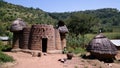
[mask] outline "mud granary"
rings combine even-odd
[[[38,50],[42,52],[46,52],[46,53],[48,52],[61,51],[65,48],[63,47],[66,47],[66,37],[65,39],[66,34],[68,31],[67,27],[65,25],[63,26],[57,27],[59,28],[54,28],[53,25],[41,24],[35,24],[30,27],[26,27],[28,26],[21,28],[23,29],[19,29],[18,26],[19,25],[20,25],[19,27],[21,27],[20,21],[18,20],[16,21],[19,23],[15,24],[17,23],[14,24],[15,20],[12,24],[11,27],[11,32],[13,32],[13,49],[20,49],[18,48],[23,49],[34,50]]]

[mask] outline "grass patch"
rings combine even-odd
[[[12,47],[11,45],[6,45],[2,43],[4,42],[0,41],[0,51],[9,51],[13,48]]]
[[[80,54],[78,53],[85,54],[86,52],[86,50],[84,48],[78,47],[75,48],[69,47],[67,48],[67,52],[73,52],[75,54]]]
[[[120,39],[120,32],[114,32],[110,33],[104,33],[105,36],[110,39]]]
[[[12,48],[10,45],[0,45],[0,51],[10,51]]]
[[[76,54],[81,53],[81,54],[85,54],[86,52],[86,50],[80,47],[79,48],[75,48],[73,52]]]
[[[113,27],[113,32],[120,32],[120,26],[113,26],[112,29]]]
[[[2,52],[0,52],[0,62],[5,62],[3,63],[8,62],[13,62],[14,61],[13,57],[9,56],[10,55],[5,54]]]

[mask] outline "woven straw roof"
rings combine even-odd
[[[63,26],[58,27],[59,32],[62,33],[68,33],[69,32],[67,27],[65,25]]]
[[[12,22],[10,30],[13,31],[18,31],[22,30],[24,30],[22,29],[26,27],[26,23],[20,18],[16,19],[16,20]]]
[[[117,50],[114,44],[107,38],[101,33],[99,34],[92,39],[89,44],[87,48],[88,51],[101,54],[112,54],[110,55],[114,54],[113,55],[116,54],[117,54]]]

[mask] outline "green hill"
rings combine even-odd
[[[119,28],[120,29],[119,25],[120,27],[120,11],[118,9],[114,8],[103,8],[101,9],[91,10],[79,11],[69,12],[59,13],[55,12],[53,13],[49,13],[49,15],[53,18],[59,20],[63,20],[67,22],[65,23],[69,23],[69,22],[72,18],[73,19],[72,17],[71,19],[71,16],[76,15],[78,18],[80,13],[81,16],[81,14],[85,14],[93,16],[97,19],[100,19],[98,20],[100,21],[95,23],[100,25],[99,26],[99,28],[98,26],[98,25],[93,27],[92,29],[94,29],[92,30],[96,32],[97,30],[97,33],[100,26],[101,29],[102,27],[103,32],[113,32],[111,31],[116,32],[120,32]],[[68,21],[67,19],[69,19],[69,21]],[[81,23],[80,21],[79,23]],[[67,26],[69,26],[68,24]],[[84,25],[83,27],[85,27]],[[69,29],[71,29],[70,27]]]
[[[24,7],[19,5],[15,5],[5,2],[1,0],[0,3],[0,23],[3,22],[10,22],[16,19],[17,18],[21,18],[30,24],[39,23],[54,24],[55,22],[56,21],[47,14],[49,13],[47,13],[42,10],[38,8],[35,9],[31,7],[31,8]]]
[[[31,7],[31,8],[26,7],[18,5],[13,5],[15,4],[8,3],[3,0],[0,0],[0,26],[1,24],[0,31],[0,36],[5,36],[3,35],[7,36],[5,35],[9,36],[10,35],[11,37],[9,30],[6,30],[10,28],[9,27],[12,21],[13,21],[18,18],[22,18],[26,23],[30,25],[33,24],[42,24],[40,23],[44,24],[42,23],[47,24],[53,24],[53,26],[56,22],[57,21],[50,16],[49,15],[48,13],[38,8],[36,8],[36,9]]]
[[[11,22],[18,18],[21,18],[30,25],[33,24],[51,24],[55,25],[56,24],[58,20],[64,20],[67,25],[68,26],[69,26],[68,24],[70,20],[70,17],[75,14],[77,13],[80,14],[78,13],[82,14],[86,14],[94,16],[96,19],[100,19],[98,20],[100,21],[95,23],[100,23],[101,25],[100,27],[104,28],[104,31],[109,31],[107,32],[114,30],[112,31],[116,31],[119,32],[120,20],[120,11],[115,8],[107,8],[92,10],[78,11],[72,12],[56,13],[52,13],[46,12],[38,8],[32,8],[32,7],[30,8],[19,5],[15,5],[10,3],[5,2],[4,0],[0,0],[0,25],[1,23],[0,31],[0,35],[9,35],[9,31],[6,29],[8,29],[10,24],[11,24]],[[93,29],[92,27],[93,31],[97,28],[99,27],[95,26]],[[76,15],[76,16],[80,17],[77,15]],[[82,27],[77,27],[80,28]],[[114,28],[109,28],[112,27]],[[117,26],[117,30],[116,28]]]

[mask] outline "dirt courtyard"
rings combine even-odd
[[[81,57],[73,57],[73,58],[72,60],[68,60],[64,63],[63,63],[57,60],[61,59],[66,58],[66,55],[64,54],[51,54],[43,55],[40,57],[32,57],[32,55],[26,53],[20,52],[12,53],[14,52],[4,52],[7,54],[13,57],[15,57],[13,58],[17,61],[14,62],[14,65],[10,65],[9,63],[7,64],[5,64],[4,68],[120,68],[120,63],[107,63],[101,62],[97,60],[93,59],[95,60],[86,59],[82,59]]]

